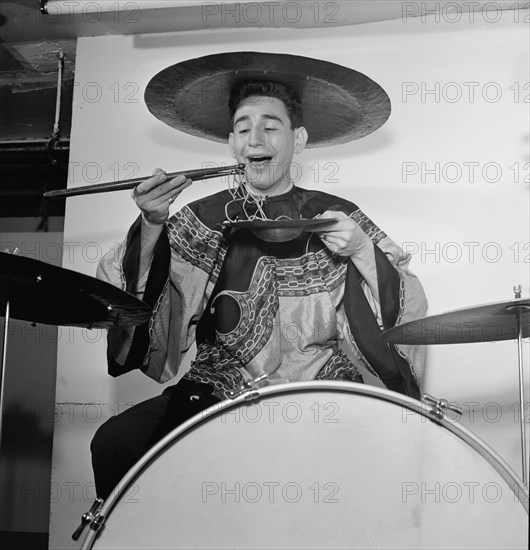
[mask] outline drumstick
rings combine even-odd
[[[46,192],[42,195],[46,199],[56,199],[74,196],[104,192],[132,189],[151,176],[142,177],[100,184],[97,184],[62,190],[54,190]],[[243,172],[245,168],[245,164],[240,164],[223,167],[209,168],[191,170],[168,173],[167,176],[168,179],[183,175],[193,181],[221,177],[227,175],[232,175]]]

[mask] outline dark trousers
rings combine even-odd
[[[199,384],[183,379],[177,385],[166,389],[161,395],[140,403],[111,418],[98,429],[91,443],[92,460],[97,496],[106,499],[113,489],[127,472],[143,455],[151,447],[173,429],[194,415],[220,401],[212,395],[212,387],[204,384]]]

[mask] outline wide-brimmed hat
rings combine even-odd
[[[235,86],[246,80],[270,80],[288,85],[297,93],[302,103],[303,123],[309,134],[307,147],[321,147],[344,143],[364,137],[381,127],[389,117],[391,110],[390,100],[383,88],[367,76],[354,70],[331,62],[300,56],[259,52],[230,52],[201,57],[178,63],[161,71],[150,80],[145,91],[145,101],[151,113],[166,124],[191,135],[225,143],[232,128],[228,105],[230,94]]]

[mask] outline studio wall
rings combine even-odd
[[[77,54],[69,187],[150,174],[156,166],[169,171],[200,167],[208,163],[232,163],[227,146],[184,135],[162,124],[147,111],[142,95],[151,76],[171,64],[217,52],[247,50],[307,55],[338,63],[367,74],[384,87],[392,100],[392,114],[386,126],[363,140],[329,148],[307,150],[296,159],[301,168],[299,185],[340,195],[358,204],[378,225],[413,256],[411,269],[421,279],[428,297],[430,314],[513,298],[512,285],[522,283],[523,297],[529,294],[528,71],[528,29],[509,12],[494,23],[479,18],[452,23],[434,18],[402,20],[330,29],[292,30],[263,29],[204,31],[157,35],[79,38]],[[59,341],[56,396],[58,409],[64,411],[55,424],[50,537],[50,548],[72,548],[70,536],[95,495],[90,460],[89,441],[98,427],[108,418],[131,404],[160,393],[163,388],[137,371],[115,379],[107,376],[104,331],[74,329],[73,337]],[[461,423],[482,438],[520,475],[520,443],[517,416],[517,349],[513,342],[442,345],[428,348],[423,390],[462,405],[465,411]],[[65,220],[63,266],[94,276],[101,256],[116,246],[138,214],[128,191],[68,198]],[[171,207],[175,211],[183,204],[226,187],[226,180],[211,180],[193,184]]]

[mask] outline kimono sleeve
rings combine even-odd
[[[147,277],[138,280],[141,219],[137,219],[129,231],[127,237],[118,247],[102,258],[98,268],[97,277],[138,296],[152,308],[152,315],[148,322],[136,327],[116,327],[108,330],[107,360],[109,375],[117,376],[138,368],[157,382],[164,383],[177,375],[184,356],[194,342],[196,326],[203,312],[211,285],[209,274],[195,266],[182,256],[176,247],[172,246],[171,232],[167,223],[158,241]]]
[[[409,268],[411,258],[410,254],[406,253],[386,234],[378,227],[361,211],[357,210],[351,216],[371,239],[373,243],[377,269],[377,281],[370,282],[379,289],[379,302],[373,296],[366,281],[361,281],[361,286],[381,330],[387,330],[393,327],[426,316],[428,305],[426,295],[419,280]],[[395,344],[395,350],[410,366],[413,375],[421,387],[423,379],[425,364],[425,346]]]
[[[394,327],[426,316],[428,307],[428,302],[422,285],[418,278],[410,269],[411,255],[405,252],[389,237],[385,236],[377,245],[385,254],[389,262],[395,269],[399,277],[399,285],[397,314],[386,323],[382,323],[382,328],[386,330]],[[425,366],[425,346],[398,344],[394,346],[399,354],[408,361],[421,387],[423,381]],[[381,312],[378,316],[381,320]]]

